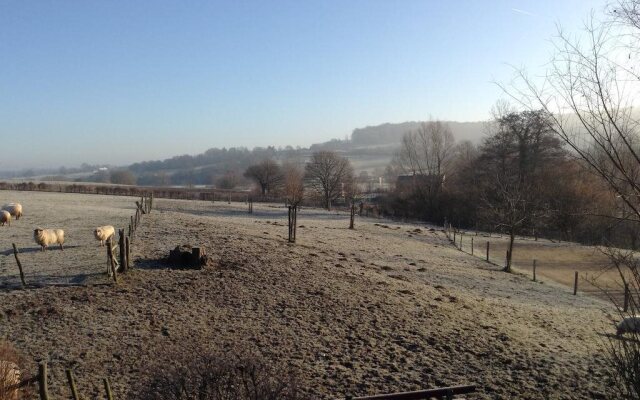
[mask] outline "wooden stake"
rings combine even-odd
[[[201,249],[198,247],[193,247],[192,250],[192,262],[195,267],[200,268],[201,266]]]
[[[48,388],[47,373],[47,363],[44,361],[39,364],[38,380],[39,386],[39,395],[41,400],[48,400],[49,398]]]
[[[294,206],[293,226],[293,238],[294,244],[296,240],[297,226],[297,206],[298,205]]]
[[[293,235],[292,224],[292,207],[290,206],[288,206],[288,242],[293,242],[292,233]]]
[[[125,244],[125,240],[124,229],[119,229],[119,256],[120,268],[122,272],[126,272],[126,257],[125,253],[126,249]]]
[[[474,255],[474,239],[475,238],[471,237],[471,255]]]
[[[578,271],[575,271],[574,282],[574,288],[573,295],[575,295],[577,294],[578,286]]]
[[[76,385],[75,379],[73,373],[70,369],[66,369],[66,374],[70,388],[73,400],[79,400],[79,397]]]
[[[13,250],[14,252],[14,256],[16,260],[18,266],[21,283],[23,288],[26,287],[26,284],[24,275],[21,262],[20,262],[18,254],[19,253],[17,247],[15,243],[12,243]]]
[[[489,262],[490,246],[490,242],[487,241],[486,244],[486,261]]]
[[[351,204],[350,215],[350,222],[349,229],[354,229],[355,208],[355,203],[353,203]]]
[[[127,237],[125,239],[125,248],[126,261],[125,263],[127,271],[131,266],[130,261],[130,239],[131,238]]]
[[[112,240],[110,237],[107,243],[107,253],[109,265],[114,283],[117,283],[117,274],[113,252],[113,247]]]
[[[536,271],[537,261],[535,258],[533,261],[533,280],[535,283],[536,279]]]

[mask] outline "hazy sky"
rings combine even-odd
[[[549,57],[556,23],[575,31],[593,8],[601,12],[604,1],[569,0],[495,1],[371,1],[202,1],[48,1],[0,0],[0,136],[3,140],[0,170],[45,166],[76,165],[82,162],[120,164],[202,151],[211,147],[286,145],[305,145],[347,135],[355,128],[383,123],[434,118],[463,121],[487,120],[491,106],[502,96],[492,80],[508,80],[513,72],[505,63],[539,68]]]

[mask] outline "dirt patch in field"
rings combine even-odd
[[[442,234],[420,225],[385,223],[389,228],[375,225],[379,220],[356,219],[356,230],[348,230],[348,214],[302,209],[299,214],[298,244],[287,244],[286,209],[255,204],[253,215],[246,214],[246,205],[156,199],[156,211],[144,218],[134,246],[134,260],[140,267],[124,277],[118,286],[47,287],[35,290],[1,290],[1,334],[34,360],[47,360],[50,364],[52,397],[68,397],[63,368],[74,368],[83,396],[99,397],[102,377],[109,375],[117,398],[126,398],[138,382],[144,381],[150,364],[177,350],[247,348],[296,368],[308,398],[331,398],[410,390],[447,385],[477,383],[480,392],[468,398],[489,399],[578,399],[604,396],[607,385],[607,370],[600,345],[604,335],[612,333],[608,304],[587,296],[573,296],[558,286],[535,283],[523,276],[502,273],[479,259],[454,249]],[[163,267],[162,260],[177,243],[203,247],[216,266],[202,270],[174,270]],[[105,197],[105,210],[118,202]],[[98,245],[88,242],[79,245],[87,250]],[[67,195],[72,198],[94,197]]]

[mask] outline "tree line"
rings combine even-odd
[[[617,203],[615,193],[569,149],[552,128],[552,115],[543,109],[517,111],[502,103],[496,106],[493,120],[487,123],[485,139],[478,146],[468,141],[456,142],[447,124],[439,121],[426,122],[404,135],[401,146],[388,168],[388,175],[397,176],[395,188],[382,199],[380,207],[385,214],[400,218],[415,218],[439,224],[448,221],[461,228],[474,228],[507,233],[512,239],[520,234],[591,243],[611,242],[634,248],[638,246],[636,226],[616,221]]]
[[[318,151],[313,153],[307,163],[295,162],[286,162],[281,164],[269,158],[248,167],[244,173],[244,177],[255,182],[260,195],[264,198],[284,198],[289,205],[299,205],[304,199],[309,203],[320,205],[330,211],[337,200],[348,203],[354,200],[357,192],[356,180],[353,168],[349,160],[333,151]]]

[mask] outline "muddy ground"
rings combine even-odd
[[[36,247],[29,235],[35,225],[54,225],[76,233],[68,251],[24,252],[22,261],[36,280],[46,283],[42,288],[19,290],[13,255],[1,256],[0,333],[33,360],[49,362],[52,396],[69,398],[63,369],[73,368],[84,396],[102,396],[102,377],[109,376],[117,398],[129,398],[158,362],[171,362],[172,353],[246,347],[274,362],[286,364],[296,370],[307,398],[332,398],[472,383],[478,384],[477,399],[567,399],[606,398],[608,372],[601,345],[614,330],[611,324],[612,310],[606,302],[584,295],[574,296],[561,285],[532,282],[528,277],[500,272],[497,268],[454,248],[439,231],[430,231],[428,226],[358,218],[355,230],[348,230],[348,215],[303,208],[298,215],[297,244],[287,244],[286,209],[255,203],[253,215],[246,214],[246,205],[157,199],[155,212],[144,217],[133,246],[136,267],[115,286],[106,278],[103,250],[90,235],[91,226],[109,222],[124,227],[133,211],[133,198],[5,191],[0,194],[25,204],[25,217],[9,228],[0,226],[0,250],[8,250],[12,241],[24,240],[20,247]],[[181,243],[204,247],[213,261],[205,270],[176,270],[162,261],[170,249]],[[56,211],[73,202],[72,213]]]

